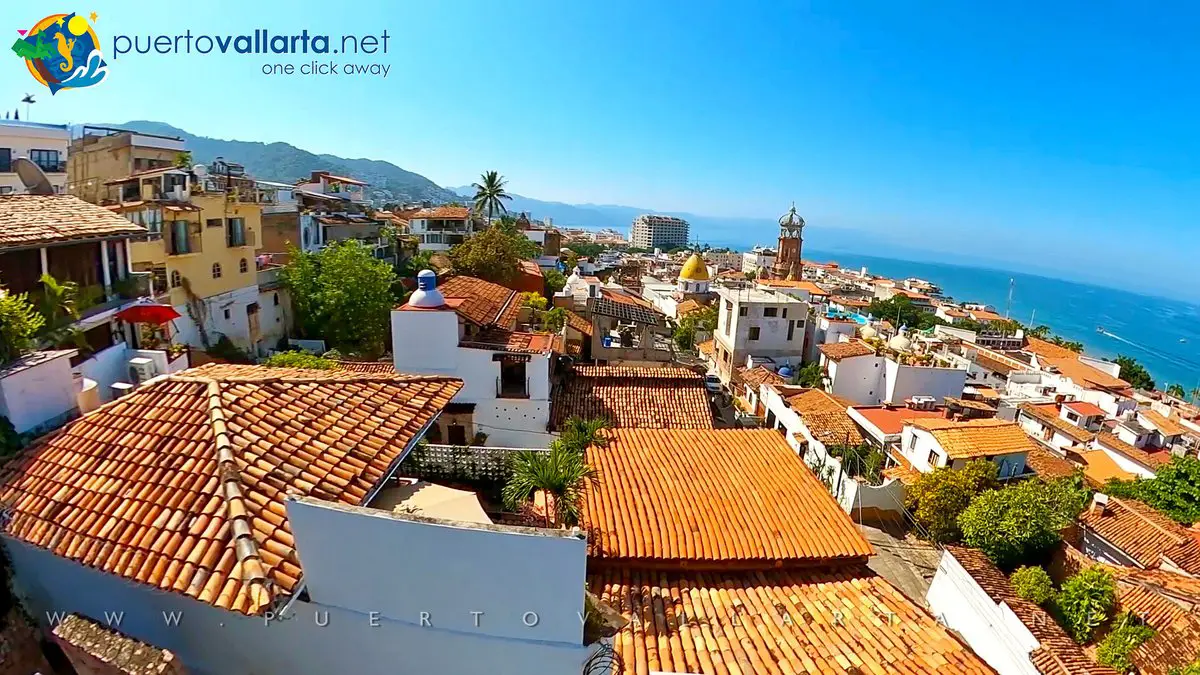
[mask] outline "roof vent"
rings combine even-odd
[[[418,289],[411,294],[407,306],[421,308],[440,308],[445,306],[445,299],[437,288],[437,275],[431,270],[426,269],[421,271],[417,276]]]

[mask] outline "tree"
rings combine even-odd
[[[1119,375],[1120,379],[1127,381],[1135,388],[1146,390],[1154,390],[1155,386],[1155,382],[1147,370],[1141,364],[1131,357],[1123,355],[1118,355],[1113,361],[1120,366]]]
[[[752,270],[745,272],[744,273],[747,279],[752,281],[756,279],[757,275],[757,271],[752,269]]]
[[[1047,572],[1041,567],[1020,567],[1012,573],[1009,580],[1018,596],[1040,606],[1044,606],[1048,602],[1054,598],[1055,592],[1050,578]]]
[[[981,459],[967,463],[961,470],[942,466],[920,476],[905,496],[906,506],[913,514],[919,533],[924,537],[936,543],[948,543],[957,541],[961,536],[957,518],[969,505],[975,495],[996,485],[997,468],[993,462]]]
[[[1174,457],[1170,463],[1157,469],[1154,479],[1137,479],[1130,481],[1111,480],[1105,485],[1104,492],[1112,496],[1136,499],[1163,513],[1175,521],[1187,526],[1200,521],[1200,459],[1190,457]]]
[[[519,296],[522,307],[528,307],[536,311],[545,311],[548,305],[547,299],[542,295],[531,292],[522,292]]]
[[[914,330],[924,330],[946,322],[933,314],[917,308],[907,296],[901,295],[896,295],[886,300],[876,299],[871,301],[867,311],[874,317],[894,322],[897,328],[904,326]]]
[[[824,380],[824,373],[819,362],[814,361],[804,365],[796,371],[796,383],[800,386],[812,388],[822,388]]]
[[[475,210],[480,213],[487,213],[489,227],[495,212],[506,213],[507,209],[504,201],[511,201],[511,196],[507,194],[505,188],[506,182],[498,172],[493,170],[484,172],[481,176],[481,182],[472,184],[475,190],[474,203]]]
[[[435,271],[434,267],[432,251],[417,251],[403,261],[401,271],[401,276],[415,278],[420,272],[427,269]]]
[[[582,241],[572,241],[565,247],[578,257],[589,258],[594,258],[609,249],[606,246],[592,242]]]
[[[517,274],[519,261],[529,259],[528,244],[537,245],[518,233],[514,234],[504,227],[497,225],[471,237],[452,248],[449,255],[454,268],[458,273],[476,277],[499,284],[509,283]]]
[[[1174,383],[1169,386],[1166,391],[1167,395],[1182,399],[1186,396],[1185,388],[1180,383]]]
[[[1116,587],[1112,574],[1095,564],[1084,569],[1064,582],[1055,602],[1055,607],[1060,623],[1076,642],[1081,644],[1089,642],[1098,628],[1107,621],[1115,603]]]
[[[1135,649],[1155,635],[1156,631],[1143,623],[1140,619],[1130,612],[1124,612],[1114,620],[1114,626],[1098,647],[1096,654],[1098,662],[1111,667],[1121,673],[1131,672],[1133,665],[1129,656]]]
[[[567,310],[560,307],[556,307],[543,312],[541,316],[541,329],[546,332],[557,333],[561,332],[565,326],[568,319]]]
[[[45,323],[45,318],[31,305],[27,293],[13,294],[0,286],[0,366],[21,357],[36,345],[36,337]]]
[[[324,339],[329,347],[351,354],[357,353],[373,359],[383,353],[390,326],[389,319],[394,300],[391,289],[396,276],[390,265],[375,258],[369,248],[354,240],[333,243],[317,253],[304,253],[290,249],[291,259],[280,274],[284,284],[289,288],[302,337]]]
[[[506,508],[516,510],[540,491],[548,496],[546,518],[546,526],[550,527],[557,523],[572,525],[578,523],[579,505],[586,480],[596,477],[596,471],[587,464],[584,453],[560,439],[551,443],[549,451],[525,450],[511,455],[509,460],[510,476],[502,489],[502,497]]]
[[[562,290],[566,284],[566,279],[564,275],[556,269],[551,269],[543,272],[545,294],[549,297],[554,295]]]
[[[1200,675],[1200,660],[1197,660],[1182,668],[1176,668],[1169,671],[1169,675]]]
[[[1069,340],[1058,335],[1054,335],[1048,340],[1052,343],[1056,345],[1078,353],[1082,353],[1084,349],[1082,342]]]
[[[567,446],[580,452],[584,452],[588,447],[606,447],[608,440],[604,431],[612,427],[607,419],[599,418],[585,419],[575,416],[564,421],[560,438]]]
[[[181,168],[191,168],[193,160],[193,154],[189,151],[182,151],[176,153],[174,160],[174,166]]]
[[[270,367],[293,368],[301,368],[321,370],[329,370],[334,369],[338,366],[334,361],[314,354],[298,351],[276,352],[265,361],[264,365]]]
[[[965,545],[980,549],[1001,569],[1011,569],[1019,564],[1034,562],[1046,554],[1060,539],[1059,532],[1071,523],[1083,508],[1087,494],[1070,479],[1047,482],[1028,480],[1012,486],[990,490],[976,496],[957,519]]]
[[[1049,326],[1045,325],[1037,325],[1039,326],[1025,328],[1025,335],[1032,338],[1045,339],[1049,337],[1051,330]]]
[[[696,331],[711,332],[715,330],[717,321],[717,310],[715,305],[708,305],[689,313],[680,319],[673,334],[673,338],[677,347],[682,350],[691,350],[695,344]]]
[[[0,415],[0,460],[4,459],[13,455],[23,448],[26,440],[25,436],[16,432],[15,428],[11,422],[6,416]],[[0,589],[0,594],[4,590]]]
[[[72,329],[72,325],[79,317],[79,285],[72,281],[60,282],[49,274],[43,274],[40,279],[43,288],[39,311],[46,320],[39,334],[44,341],[56,345],[72,340],[83,349],[87,344],[80,332]]]

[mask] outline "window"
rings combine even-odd
[[[502,398],[528,398],[528,380],[526,372],[526,363],[522,360],[502,360],[500,364],[500,375],[497,379],[497,397]]]
[[[787,340],[790,341],[794,339],[794,335],[795,321],[790,319],[788,326],[788,331]]]
[[[749,340],[754,341],[758,340],[760,336],[760,328],[756,326],[752,326],[749,330]]]
[[[171,232],[172,236],[171,249],[172,254],[181,254],[192,253],[189,238],[189,225],[188,221],[180,220],[171,221]]]
[[[1068,411],[1067,415],[1067,419],[1072,422],[1079,422],[1079,417],[1076,413]]]
[[[156,266],[151,269],[152,277],[153,294],[157,294],[168,289],[168,278],[166,266]]]
[[[223,313],[224,317],[224,319],[229,320],[231,317],[231,313],[229,309],[225,309]]]
[[[763,312],[765,317],[776,317],[778,314],[778,308],[772,307],[767,307],[769,308],[764,308]]]
[[[0,194],[4,195],[11,194],[14,192],[13,188],[10,186],[0,186]]]
[[[172,288],[178,287],[182,285],[182,281],[180,273],[178,270],[173,270],[170,275],[171,283]]]
[[[931,449],[927,459],[929,466],[934,467],[939,466],[939,455],[936,449]]]
[[[206,226],[211,228],[212,227],[223,227],[224,223],[223,219],[219,218],[210,218],[206,220]]]
[[[739,316],[743,317],[748,315],[748,307],[744,306],[740,307],[739,308]]]
[[[243,218],[229,218],[227,221],[227,244],[231,247],[238,247],[246,245],[246,238],[244,220]]]
[[[456,446],[467,446],[466,431],[465,426],[455,423],[448,425],[448,444]]]
[[[782,313],[782,318],[787,318],[788,316],[788,310],[787,308],[783,308]]]
[[[56,150],[31,149],[29,155],[29,159],[39,166],[44,172],[61,173],[65,172],[65,166],[60,160],[60,153]]]
[[[277,306],[280,304],[279,297],[278,293],[277,292],[273,294],[273,305]]]
[[[0,172],[12,172],[11,161],[11,148],[0,148]]]
[[[222,271],[220,263],[213,263],[212,268],[212,279],[219,279],[222,275]]]
[[[239,273],[244,274],[248,272],[248,262],[246,258],[242,258],[239,263]]]

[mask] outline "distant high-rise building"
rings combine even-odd
[[[630,241],[632,246],[640,248],[651,249],[660,248],[666,250],[687,246],[689,225],[684,219],[668,216],[648,214],[644,214],[637,217],[632,224]]]

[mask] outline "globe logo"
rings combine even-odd
[[[25,60],[29,71],[36,80],[50,89],[52,95],[63,89],[82,88],[99,84],[107,75],[107,63],[103,60],[97,36],[92,26],[98,16],[93,11],[88,18],[75,14],[56,14],[45,17],[27,31],[18,30],[21,37],[12,45],[12,51]]]

